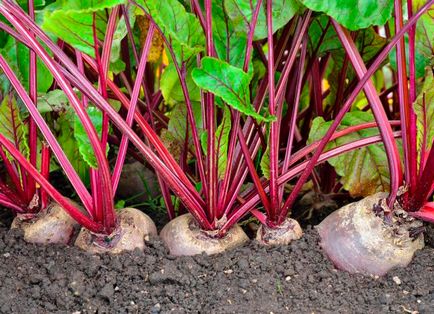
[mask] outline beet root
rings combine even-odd
[[[190,214],[184,214],[172,220],[164,227],[160,233],[161,238],[172,255],[177,256],[188,256],[200,254],[204,252],[209,255],[220,253],[226,250],[240,246],[249,240],[248,238],[240,226],[236,225],[231,228],[222,238],[217,238],[213,237],[208,233],[200,229]]]
[[[279,245],[288,245],[291,241],[300,239],[303,233],[301,228],[299,224],[295,219],[287,218],[282,224],[274,228],[271,228],[265,225],[261,224],[257,231],[256,240],[260,243],[264,245],[272,246]]]
[[[157,231],[156,226],[149,216],[138,210],[133,208],[123,208],[118,215],[118,228],[110,235],[105,235],[95,234],[84,228],[82,228],[75,242],[76,246],[88,252],[95,254],[109,252],[107,253],[117,254],[126,251],[137,249],[143,250],[145,247],[145,241],[149,240],[149,236],[157,236]]]
[[[24,233],[24,237],[25,241],[32,243],[46,244],[51,243],[68,244],[74,233],[75,229],[79,227],[78,223],[74,219],[70,217],[62,207],[56,203],[52,203],[32,218],[28,218],[23,215],[19,215],[12,221],[11,229],[21,229]]]
[[[382,276],[395,267],[406,267],[411,261],[415,252],[425,246],[422,233],[413,238],[410,231],[420,228],[421,222],[409,216],[402,210],[393,212],[390,220],[385,220],[379,212],[374,212],[374,206],[377,210],[388,194],[379,193],[354,203],[349,204],[334,212],[321,222],[317,227],[321,240],[320,245],[328,257],[337,268],[348,272]],[[383,204],[382,209],[388,205]]]

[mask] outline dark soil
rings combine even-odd
[[[56,246],[40,246],[25,243],[18,232],[9,230],[0,224],[0,313],[190,313],[419,313],[434,313],[434,249],[430,246],[418,252],[411,265],[405,269],[396,269],[381,279],[353,275],[335,270],[322,253],[318,245],[318,237],[316,231],[308,227],[303,238],[289,246],[272,248],[263,248],[252,242],[245,246],[218,256],[203,256],[174,258],[168,255],[159,239],[151,240],[145,252],[136,251],[116,256],[105,255],[97,256],[89,255],[74,247]]]

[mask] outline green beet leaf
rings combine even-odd
[[[383,144],[373,144],[368,146],[351,151],[330,159],[328,161],[335,169],[339,177],[344,189],[348,190],[353,197],[362,196],[368,196],[380,191],[388,191],[390,182],[387,158]],[[326,147],[325,151],[356,140],[376,135],[378,134],[378,129],[372,128],[355,132],[330,142]],[[340,129],[368,122],[374,121],[372,113],[360,111],[354,111],[346,114],[341,124]],[[309,143],[320,140],[324,137],[332,122],[331,120],[327,122],[321,117],[314,118],[309,137]]]
[[[88,164],[90,166],[97,169],[97,163],[93,148],[91,144],[88,136],[79,118],[75,114],[74,125],[74,136],[78,144],[79,151],[82,157]],[[97,132],[97,134],[101,135],[102,125],[102,113],[97,108],[93,107],[88,107],[87,112]],[[108,145],[107,147],[107,153],[108,151]]]
[[[263,176],[267,179],[271,178],[270,177],[270,154],[269,147],[267,144],[267,147],[261,159],[260,164],[261,169]]]
[[[216,51],[219,59],[224,60],[234,66],[241,68],[243,67],[247,43],[247,38],[246,34],[237,32],[233,22],[226,13],[224,9],[224,0],[214,0],[213,3],[212,15],[214,43],[215,43]]]
[[[426,78],[423,86],[421,91],[418,96],[414,104],[414,111],[416,115],[417,121],[417,140],[419,151],[421,151],[422,146],[425,141],[425,148],[427,151],[432,148],[432,142],[434,138],[434,80],[432,74],[428,74]]]
[[[221,122],[216,131],[216,139],[218,167],[218,178],[223,180],[227,165],[227,154],[228,150],[229,138],[231,127],[231,116],[229,108],[225,107],[223,118]]]
[[[165,102],[169,104],[173,104],[179,102],[185,102],[184,94],[183,94],[180,81],[175,66],[172,62],[165,68],[160,81],[160,89],[164,98]],[[200,101],[200,91],[197,85],[193,81],[191,75],[192,71],[196,66],[196,62],[190,62],[187,66],[186,82],[189,93],[189,97],[191,101]]]
[[[38,97],[38,111],[41,113],[54,112],[58,112],[65,109],[68,104],[68,99],[64,92],[58,88],[47,93],[44,93],[39,96]]]
[[[434,50],[434,4],[419,19],[416,25],[415,40],[415,56],[414,61],[416,78],[421,78],[425,76],[427,67],[434,68],[434,60],[433,56]],[[409,38],[407,33],[404,35],[405,45],[407,72],[409,72]],[[397,69],[396,60],[396,49],[393,49],[389,54],[390,64],[395,71]],[[426,2],[421,0],[413,1],[413,12],[417,12]],[[390,28],[394,29],[393,24]]]
[[[237,31],[248,35],[250,25],[257,2],[256,0],[224,0],[225,8]],[[273,31],[275,32],[287,24],[290,19],[299,11],[301,6],[297,0],[273,0],[272,7]],[[259,14],[255,30],[254,39],[257,40],[267,38],[267,33],[266,12],[265,7],[266,1],[263,1]]]
[[[229,105],[233,108],[245,114],[254,118],[259,121],[269,122],[274,120],[274,117],[265,117],[257,113],[250,102],[249,84],[252,78],[252,76],[242,70],[242,69],[232,66],[226,62],[210,57],[206,57],[202,59],[202,68],[193,69],[192,76],[194,81],[199,87],[220,97]]]
[[[29,49],[22,44],[17,42],[12,36],[8,36],[7,41],[4,47],[0,51],[2,55],[8,62],[8,63],[17,75],[26,90],[30,89],[29,88],[29,60],[30,56]],[[53,77],[42,61],[37,57],[37,92],[43,93],[47,91],[50,87],[53,81]]]
[[[167,0],[163,1],[157,0],[142,0],[137,2],[141,4],[159,27],[164,35],[170,43],[174,51],[177,61],[180,63],[187,60],[202,51],[204,47],[205,38],[200,24],[197,18],[192,14],[187,12],[182,4],[176,0]]]
[[[0,105],[0,133],[4,135],[7,139],[13,143],[14,145],[24,156],[29,157],[28,136],[28,132],[26,126],[23,122],[20,116],[20,112],[15,98],[9,95],[5,95],[3,100]]]
[[[218,164],[218,176],[220,180],[224,179],[224,177],[227,165],[227,154],[228,150],[229,138],[231,127],[231,116],[229,108],[225,106],[222,120],[218,127],[215,133],[215,139],[217,156]],[[200,136],[201,144],[202,148],[207,156],[208,138],[208,134],[205,129]]]
[[[79,144],[75,136],[71,136],[71,134],[74,134],[74,127],[75,115],[74,110],[70,109],[60,113],[56,121],[56,136],[59,143],[71,164],[83,182],[88,185],[90,181],[89,176],[89,165],[83,158],[81,153],[79,149]]]
[[[55,35],[79,50],[95,58],[94,44],[93,21],[95,16],[96,33],[99,40],[103,41],[106,32],[107,20],[107,15],[105,9],[110,8],[125,2],[124,0],[105,0],[101,1],[87,0],[77,0],[65,1],[58,1],[49,6],[44,9],[44,15],[42,27],[45,30]],[[119,53],[116,54],[119,48],[115,46],[120,44],[119,33],[126,35],[122,28],[117,31],[113,45],[116,58]]]
[[[368,27],[372,25],[383,25],[390,19],[393,9],[394,0],[330,0],[326,1],[322,0],[300,0],[305,6],[314,11],[323,12],[332,17],[338,22],[350,30],[356,30]]]

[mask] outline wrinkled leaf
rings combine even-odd
[[[267,145],[267,147],[261,159],[260,165],[263,176],[267,179],[271,178],[270,177],[270,156],[269,145]]]
[[[242,68],[244,63],[247,42],[247,38],[246,34],[237,32],[232,22],[229,18],[224,9],[224,0],[213,0],[213,6],[212,15],[214,42],[219,59],[224,60],[230,64],[237,67]]]
[[[152,43],[149,52],[147,62],[157,62],[163,54],[164,48],[164,41],[162,36],[160,32],[156,30],[153,35],[152,39]],[[148,33],[149,25],[150,23],[148,18],[142,15],[137,16],[137,21],[136,23],[140,31],[139,36],[139,41],[142,48],[145,43]]]
[[[328,160],[329,164],[333,166],[339,176],[344,189],[348,190],[353,197],[360,196],[368,196],[380,191],[388,191],[390,182],[387,158],[383,144],[374,144],[348,152]],[[329,143],[326,147],[326,151],[338,146],[360,139],[376,135],[378,134],[378,129],[372,128],[352,133]],[[368,112],[358,111],[354,111],[346,114],[341,124],[340,129],[368,122],[374,121],[372,114]],[[331,120],[327,122],[321,117],[314,118],[309,137],[309,143],[320,140],[324,137],[332,122]]]
[[[44,18],[42,26],[44,30],[52,33],[79,50],[95,58],[94,48],[93,25],[93,15],[95,12],[96,20],[95,18],[96,31],[98,39],[102,41],[104,40],[108,18],[105,9],[110,8],[125,2],[124,0],[104,0],[100,1],[86,0],[77,0],[65,1],[58,1],[45,8]],[[115,39],[120,43],[119,38]],[[117,35],[120,35],[121,29]]]
[[[228,150],[229,138],[231,127],[231,116],[229,108],[226,105],[224,112],[222,120],[216,131],[216,146],[217,150],[218,170],[218,178],[223,180],[227,165],[227,156]]]
[[[434,138],[434,82],[433,75],[428,75],[425,80],[425,82],[414,104],[414,110],[416,115],[417,121],[417,139],[419,152],[421,149],[425,138],[426,144],[425,146],[428,151],[432,146],[432,142]]]
[[[356,30],[368,27],[372,25],[383,25],[390,19],[393,9],[394,0],[330,0],[326,1],[322,0],[300,0],[305,6],[314,11],[318,11],[323,12],[332,17],[341,24],[350,30]]]
[[[66,107],[68,103],[68,99],[64,92],[60,89],[56,89],[51,91],[47,93],[41,94],[38,98],[38,111],[41,113],[54,112],[58,112],[66,108]]]
[[[235,26],[236,30],[244,34],[248,34],[250,25],[257,2],[257,0],[225,0],[224,2],[226,11]],[[297,12],[300,8],[300,4],[295,0],[273,0],[272,8],[273,28],[273,33],[281,28],[288,23],[288,22]],[[262,39],[267,37],[267,33],[266,12],[265,8],[266,1],[263,1],[260,10],[255,31],[254,39],[257,40]]]
[[[205,38],[202,29],[198,20],[193,14],[187,12],[182,4],[176,0],[168,0],[164,1],[156,0],[142,0],[137,2],[142,5],[150,15],[166,37],[170,43],[174,51],[177,61],[180,63],[187,60],[191,57],[196,55],[204,49],[204,44]]]
[[[215,140],[217,152],[218,168],[218,178],[223,180],[227,165],[227,157],[229,138],[231,127],[231,117],[229,107],[225,106],[222,120],[217,129],[215,133]],[[202,148],[207,156],[208,138],[208,134],[205,129],[201,134],[200,139]]]
[[[75,137],[76,136],[71,136],[74,132],[74,127],[75,115],[73,109],[62,112],[56,120],[56,136],[59,143],[71,164],[83,182],[87,185],[89,184],[89,166],[87,162],[83,159],[82,155],[79,150],[79,145]]]
[[[176,103],[169,114],[169,121],[167,130],[163,130],[162,135],[162,140],[169,151],[178,160],[185,142],[186,131],[187,123],[187,108],[185,103]],[[200,137],[203,132],[202,116],[201,111],[201,106],[199,102],[192,102],[192,106],[194,118],[196,123],[196,127]],[[194,150],[191,127],[189,123],[188,134],[188,144],[190,149]]]
[[[93,148],[91,144],[88,136],[79,118],[75,114],[74,119],[74,136],[78,144],[79,151],[82,157],[88,164],[90,166],[97,169],[97,163]],[[94,107],[90,107],[86,110],[99,136],[101,135],[102,125],[102,112]],[[108,151],[108,145],[107,147],[107,153]]]
[[[415,40],[415,59],[414,61],[415,65],[416,77],[421,78],[425,76],[427,66],[428,67],[434,68],[434,4],[427,12],[420,17],[416,25]],[[409,57],[408,34],[405,34],[405,40],[406,58],[407,70],[408,72]],[[413,11],[417,13],[421,6],[425,4],[425,1],[417,0],[413,2]],[[396,70],[396,52],[393,50],[390,55],[391,66]]]
[[[241,69],[233,66],[223,61],[214,58],[206,57],[202,59],[202,68],[193,69],[192,76],[194,81],[199,87],[220,97],[229,105],[235,109],[260,121],[272,121],[275,117],[265,117],[257,113],[250,102],[249,84],[252,78],[252,76],[246,73]]]
[[[171,63],[165,68],[161,77],[160,84],[160,89],[164,98],[165,102],[169,104],[173,104],[177,102],[185,102],[184,94],[183,94],[180,81],[175,67],[173,63]],[[186,81],[189,94],[191,101],[200,101],[200,91],[197,85],[194,83],[191,75],[192,71],[195,67],[196,61],[189,64],[187,70]]]
[[[20,116],[19,109],[15,98],[9,95],[5,95],[3,100],[0,105],[0,133],[4,135],[9,141],[13,143],[16,148],[27,158],[29,157],[28,137],[28,133],[26,125],[23,122]]]
[[[422,15],[417,24],[416,29],[415,42],[416,40],[416,66],[419,62],[419,65],[417,71],[418,77],[422,77],[424,74],[426,66],[430,65],[434,69],[434,4],[426,13]],[[414,7],[415,5],[414,12],[415,12],[426,2],[421,0],[413,2]],[[417,59],[419,55],[420,60]]]

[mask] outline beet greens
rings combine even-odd
[[[202,230],[212,237],[221,238],[249,212],[263,225],[273,229],[283,225],[305,186],[310,185],[317,194],[335,196],[344,192],[356,198],[388,190],[388,205],[392,208],[397,198],[407,212],[423,220],[434,222],[434,205],[431,201],[434,185],[434,154],[431,121],[433,103],[432,58],[433,35],[432,0],[425,3],[408,0],[405,8],[402,1],[348,1],[343,4],[339,1],[293,0],[220,0],[188,1],[120,0],[55,2],[46,6],[29,0],[27,8],[7,0],[0,2],[2,36],[0,62],[2,73],[0,156],[7,175],[0,181],[0,204],[20,214],[32,214],[47,206],[50,198],[61,205],[79,223],[96,234],[108,235],[119,232],[115,201],[123,166],[129,157],[145,162],[155,170],[169,219],[188,211]],[[62,169],[87,212],[81,212],[49,182],[52,167]]]

